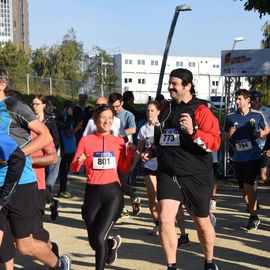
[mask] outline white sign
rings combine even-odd
[[[270,76],[270,49],[259,49],[255,50],[231,50],[221,51],[221,76],[240,76],[244,77],[255,76]]]

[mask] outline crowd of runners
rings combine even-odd
[[[134,97],[131,91],[110,94],[109,98],[97,97],[94,108],[88,106],[86,93],[79,94],[79,103],[75,104],[69,100],[65,102],[63,111],[56,116],[52,102],[41,94],[33,97],[32,108],[25,104],[20,93],[8,88],[8,72],[0,67],[0,262],[4,264],[6,270],[14,270],[15,249],[23,255],[31,256],[52,269],[70,270],[71,260],[68,255],[59,255],[57,243],[50,238],[49,232],[44,229],[43,220],[46,204],[48,204],[53,222],[58,216],[59,198],[71,199],[74,195],[69,191],[67,178],[69,171],[86,174],[86,184],[81,214],[87,231],[89,244],[95,252],[95,270],[102,270],[116,261],[117,253],[122,241],[120,235],[110,235],[116,221],[129,215],[128,211],[124,204],[124,193],[130,197],[133,215],[139,215],[141,209],[140,200],[131,185],[138,175],[143,176],[150,212],[153,219],[153,230],[149,231],[149,235],[158,235],[164,252],[168,270],[177,270],[176,256],[178,247],[190,242],[185,227],[183,207],[193,219],[204,256],[204,262],[200,269],[217,270],[218,266],[214,260],[215,228],[215,217],[210,210],[216,207],[217,177],[217,157],[221,144],[227,141],[231,146],[235,177],[242,192],[244,202],[250,215],[246,225],[247,230],[256,230],[261,222],[257,212],[259,206],[257,200],[256,184],[257,178],[268,182],[270,162],[270,108],[262,105],[263,96],[259,91],[240,89],[235,93],[236,107],[235,112],[228,114],[222,127],[205,100],[196,99],[192,72],[181,68],[170,71],[168,89],[171,99],[166,101],[162,95],[153,100],[149,99],[144,109],[139,110],[134,107]],[[57,178],[59,182],[58,198],[52,196]],[[179,227],[181,234],[178,239],[176,231],[176,222]]]

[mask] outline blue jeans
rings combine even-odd
[[[46,169],[46,187],[49,192],[52,193],[53,189],[54,186],[58,176],[59,168],[61,160],[61,159],[60,155],[56,164],[49,165]]]

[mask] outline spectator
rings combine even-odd
[[[58,177],[60,182],[60,185],[58,193],[58,198],[72,198],[73,196],[67,189],[67,177],[72,159],[76,150],[76,141],[75,137],[76,131],[73,127],[73,113],[74,105],[71,101],[67,100],[64,104],[64,109],[62,114],[57,120],[58,127],[60,130],[60,142],[61,148],[61,159]]]
[[[89,114],[89,112],[90,108],[87,105],[88,96],[86,94],[82,93],[80,93],[78,97],[79,99],[79,103],[74,106],[73,113],[73,126],[75,131],[76,129],[75,136],[76,140],[76,144],[78,144],[78,143],[81,138],[83,134],[84,128],[84,121],[86,121],[86,120],[85,116]]]

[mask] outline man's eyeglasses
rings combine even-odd
[[[113,105],[112,103],[112,107],[115,109],[120,108],[122,104],[120,103],[117,105]]]
[[[96,107],[108,105],[104,103],[99,103],[101,104],[95,104]]]

